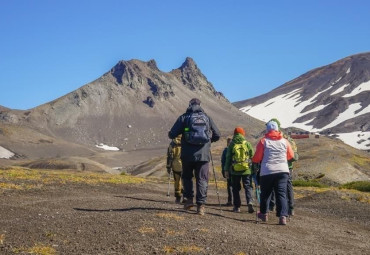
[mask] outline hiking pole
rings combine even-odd
[[[220,210],[221,215],[222,213],[221,204],[219,194],[217,182],[215,171],[214,166],[212,155],[212,153],[210,149],[210,154],[212,165],[213,173],[216,187],[216,191],[218,199]]]
[[[171,175],[172,171],[171,170],[168,174],[168,186],[167,197],[170,197],[170,183]]]
[[[253,179],[255,184],[256,194],[256,198],[257,208],[260,207],[260,188],[255,174],[253,174]],[[256,210],[256,224],[258,224],[259,223],[258,218],[258,210]],[[260,211],[260,208],[259,209]]]

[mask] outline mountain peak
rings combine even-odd
[[[198,69],[196,64],[194,60],[190,57],[186,57],[186,58],[185,62],[181,65],[180,69],[190,68],[191,69]]]

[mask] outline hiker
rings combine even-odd
[[[287,134],[283,133],[283,137],[288,140],[291,145],[292,148],[294,153],[294,157],[293,159],[288,161],[289,175],[287,186],[287,193],[288,211],[288,215],[290,216],[294,216],[294,191],[293,189],[292,178],[293,162],[298,160],[299,156],[297,150],[297,146],[293,138]],[[269,205],[269,211],[273,211],[274,210],[275,202],[275,195],[273,191],[272,193]],[[275,122],[277,123],[279,131],[281,131],[281,125],[278,119],[274,118],[270,120]]]
[[[211,142],[215,142],[219,140],[220,136],[220,132],[213,121],[204,111],[201,107],[200,99],[194,98],[190,100],[189,105],[185,113],[178,118],[171,129],[168,135],[170,139],[173,139],[182,133],[181,144],[181,157],[183,169],[182,174],[183,186],[184,192],[183,194],[186,201],[184,205],[184,209],[189,210],[194,206],[193,201],[194,194],[192,177],[195,175],[196,183],[196,195],[197,213],[200,215],[204,215],[205,211],[205,205],[207,197],[209,174],[209,162],[211,158],[210,150],[211,146]]]
[[[261,198],[260,207],[260,211],[257,216],[264,222],[268,221],[267,207],[268,207],[269,198],[273,189],[276,196],[276,214],[279,218],[279,225],[286,225],[286,218],[288,214],[287,198],[286,194],[289,175],[288,160],[294,159],[294,152],[288,140],[284,138],[281,132],[279,131],[277,123],[274,121],[269,121],[266,125],[267,132],[264,138],[261,139],[257,145],[255,154],[252,159],[252,163],[261,163],[260,176]]]
[[[230,144],[232,140],[231,138],[227,138],[227,146],[224,148],[221,159],[221,169],[223,177],[227,180],[227,186],[228,200],[226,204],[227,206],[231,206],[233,204],[232,201],[232,187],[230,175],[228,176],[230,177],[226,178],[226,176],[224,168],[225,168],[226,159],[226,155],[228,147]]]
[[[227,150],[225,166],[223,170],[225,171],[227,177],[231,176],[232,189],[233,193],[233,202],[234,206],[233,211],[239,213],[241,204],[240,194],[239,193],[241,189],[241,181],[245,191],[246,201],[247,201],[248,213],[253,213],[254,209],[252,203],[252,192],[251,163],[251,159],[254,153],[253,149],[251,145],[245,138],[245,133],[244,129],[240,127],[236,127],[234,131],[234,135],[232,140]]]
[[[178,136],[170,142],[167,153],[167,166],[166,164],[167,171],[170,176],[172,170],[173,173],[174,183],[175,203],[180,204],[181,201],[182,191],[181,175],[182,171],[182,162],[180,158],[181,152],[181,134]]]

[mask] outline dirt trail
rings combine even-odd
[[[6,191],[0,195],[0,254],[27,254],[38,249],[58,254],[268,254],[367,254],[370,249],[369,239],[370,235],[370,205],[351,199],[343,199],[343,195],[338,191],[330,191],[306,196],[297,200],[296,214],[286,227],[277,225],[277,218],[271,215],[268,223],[255,224],[255,214],[248,214],[245,206],[241,214],[231,213],[231,207],[222,206],[222,213],[219,207],[214,186],[210,186],[206,216],[197,216],[194,211],[185,211],[173,202],[173,196],[166,198],[167,185],[163,183],[150,183],[142,184],[127,184],[123,185],[103,184],[94,186],[85,184],[69,184],[46,186],[40,190],[22,191]],[[225,191],[221,190],[221,201],[226,202]]]

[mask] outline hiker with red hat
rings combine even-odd
[[[225,165],[223,170],[228,178],[229,174],[231,177],[232,189],[233,193],[234,205],[233,212],[240,212],[241,202],[240,196],[241,184],[242,183],[245,193],[248,210],[248,213],[253,213],[254,209],[252,203],[251,159],[253,156],[254,152],[253,148],[249,142],[245,138],[245,130],[241,127],[236,127],[234,131],[234,135],[226,153],[226,160]]]

